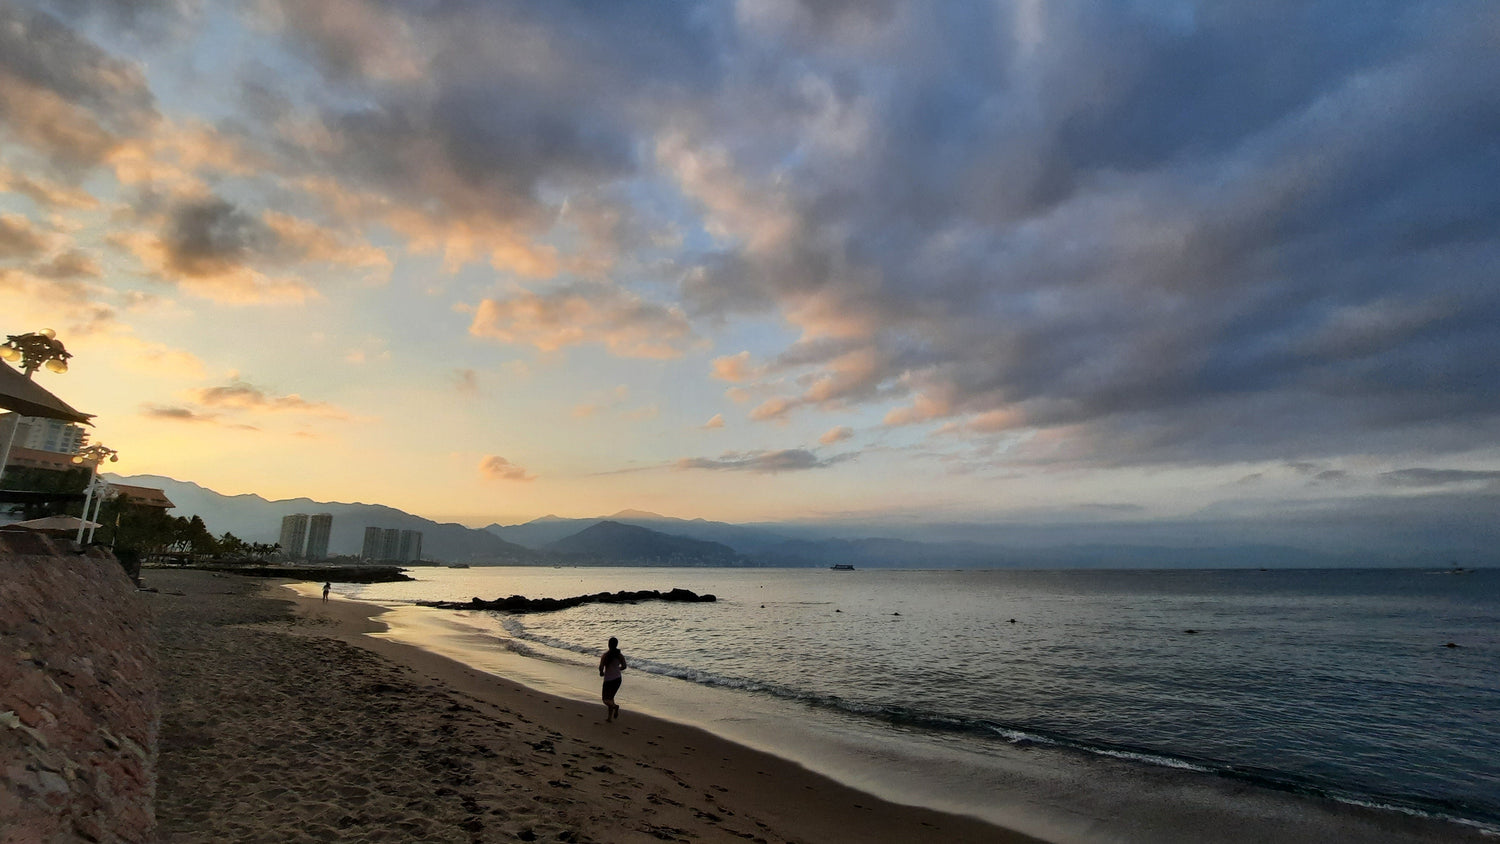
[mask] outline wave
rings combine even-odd
[[[811,708],[878,722],[897,729],[999,741],[1017,748],[1035,747],[1220,777],[1266,788],[1368,808],[1457,823],[1487,834],[1500,836],[1500,815],[1481,807],[1441,799],[1364,792],[1340,784],[1281,771],[1239,766],[1221,761],[1066,734],[1034,725],[1010,724],[905,707],[864,704],[835,695],[820,694],[759,678],[738,677],[644,658],[632,658],[632,670],[741,693],[762,694]],[[518,641],[507,646],[524,656],[558,661],[557,657],[526,646],[524,642],[593,659],[597,650],[554,637],[534,633],[516,616],[500,616],[502,627]]]

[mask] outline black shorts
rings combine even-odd
[[[617,691],[621,687],[622,678],[616,678],[616,679],[604,681],[602,697],[606,699],[612,699]]]

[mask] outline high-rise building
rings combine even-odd
[[[327,513],[313,515],[309,516],[306,552],[306,558],[312,562],[328,558],[328,548],[331,531],[332,515]]]
[[[391,562],[410,562],[420,560],[422,551],[422,531],[408,530],[370,526],[365,528],[364,539],[361,555],[362,559]]]
[[[394,561],[399,560],[401,530],[393,528],[389,528],[382,531],[381,549],[379,559],[386,561]]]
[[[287,559],[303,559],[306,553],[309,518],[308,514],[295,514],[283,517],[279,543],[281,547],[281,552]]]
[[[365,560],[379,560],[380,556],[383,537],[383,528],[368,525],[365,529],[361,553],[361,558]]]
[[[404,562],[411,562],[420,561],[422,550],[422,532],[414,530],[401,530],[397,560]]]
[[[55,419],[20,416],[16,414],[6,414],[0,417],[0,437],[9,432],[10,425],[16,425],[12,447],[66,454],[74,454],[88,443],[88,432],[83,426]]]

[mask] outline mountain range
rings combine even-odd
[[[106,475],[106,479],[162,489],[174,503],[176,515],[199,515],[216,536],[227,531],[250,542],[277,542],[282,516],[298,513],[329,513],[334,516],[329,547],[331,555],[358,555],[366,526],[422,530],[424,560],[475,565],[684,565],[808,567],[847,564],[865,568],[1264,568],[1417,565],[1494,565],[1494,544],[1488,534],[1476,535],[1468,549],[1458,543],[1416,542],[1386,551],[1332,549],[1302,542],[1283,542],[1250,522],[1228,520],[1076,525],[1018,524],[936,524],[924,526],[926,540],[864,534],[870,526],[793,523],[750,525],[674,518],[632,509],[593,518],[542,517],[519,525],[491,524],[482,529],[436,522],[380,504],[319,502],[306,498],[270,500],[252,494],[224,495],[191,482],[153,475],[126,477]],[[1347,524],[1371,534],[1379,523],[1366,518]]]

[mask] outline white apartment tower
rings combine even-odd
[[[308,514],[295,514],[283,517],[279,543],[281,547],[281,553],[288,559],[303,559],[306,553],[309,518]]]
[[[327,558],[333,515],[328,513],[310,515],[308,522],[308,533],[306,551],[306,558],[311,561],[319,561]]]
[[[414,530],[401,530],[398,554],[398,559],[402,562],[413,562],[420,561],[422,550],[422,532]]]
[[[16,425],[12,446],[61,454],[74,454],[88,443],[88,432],[83,426],[55,419],[20,416],[16,414],[6,414],[0,417],[0,437],[7,433],[10,425]]]
[[[361,557],[366,560],[404,562],[420,561],[422,552],[422,531],[406,530],[368,526],[365,530]]]

